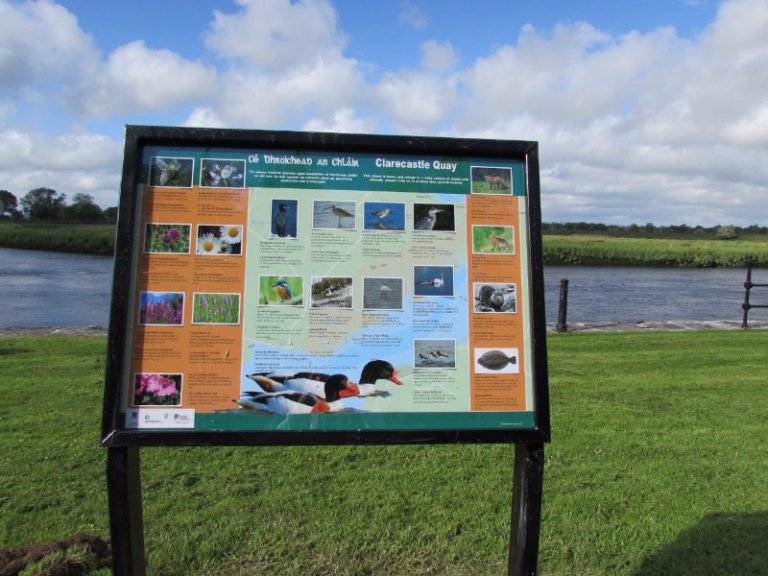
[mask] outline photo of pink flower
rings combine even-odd
[[[181,396],[182,374],[142,373],[135,374],[134,383],[133,406],[140,406],[155,405],[166,406],[176,406],[180,405]]]

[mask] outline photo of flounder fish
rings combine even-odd
[[[477,359],[477,363],[487,369],[497,371],[504,369],[509,364],[516,364],[517,360],[516,356],[510,356],[499,350],[491,350],[483,354]]]

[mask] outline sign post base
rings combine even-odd
[[[543,443],[517,443],[515,449],[512,516],[510,534],[508,576],[536,576],[537,568],[543,482],[544,454]]]
[[[143,519],[141,496],[139,447],[110,447],[108,451],[107,466],[107,478],[113,564],[113,575],[118,576],[145,576],[146,572],[144,552]]]

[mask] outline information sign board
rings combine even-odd
[[[534,142],[128,126],[117,238],[102,442],[107,445],[310,443],[548,440],[549,430],[537,146]]]

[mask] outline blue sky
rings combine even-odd
[[[21,196],[34,187],[49,186],[72,197],[77,192],[89,193],[104,207],[117,204],[124,124],[144,124],[407,134],[535,140],[540,144],[543,220],[706,225],[768,223],[768,29],[767,0],[634,0],[626,3],[609,0],[556,1],[360,0],[101,0],[0,1],[0,187]]]

